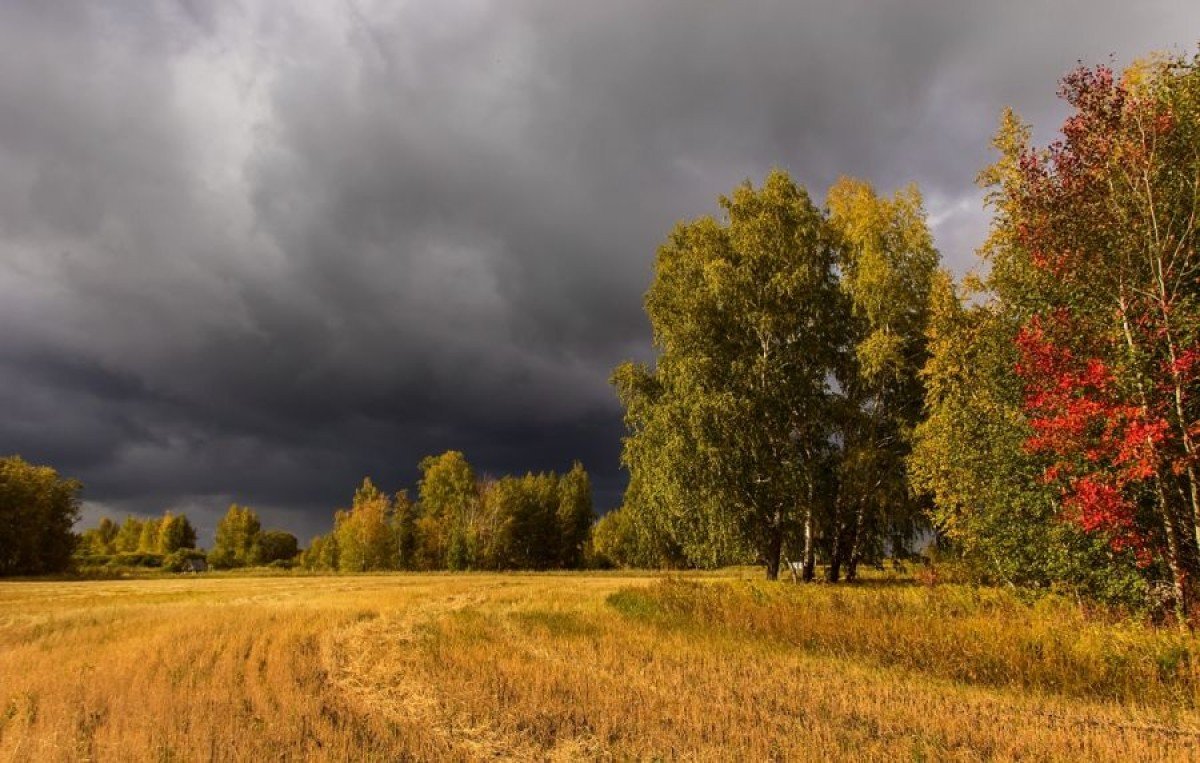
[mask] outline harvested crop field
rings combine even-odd
[[[676,577],[595,574],[212,577],[110,581],[0,583],[0,759],[17,761],[140,760],[761,760],[858,759],[1186,760],[1200,757],[1196,639],[1186,634],[1085,616],[1067,601],[1022,603],[999,591],[881,580],[853,587],[770,585],[733,573]]]

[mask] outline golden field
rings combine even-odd
[[[1192,635],[1085,614],[1070,601],[1048,599],[1029,606],[1000,591],[879,579],[852,588],[762,583],[737,570],[719,575],[523,574],[212,577],[106,581],[0,583],[0,761],[553,760],[1200,760],[1200,647]]]

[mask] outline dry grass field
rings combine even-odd
[[[1068,601],[1045,601],[1030,607],[1000,592],[878,581],[853,588],[759,583],[728,575],[669,579],[623,575],[390,575],[347,577],[223,577],[77,582],[11,582],[0,584],[0,759],[8,761],[551,760],[1195,760],[1200,758],[1200,698],[1196,640],[1185,634],[1087,617]]]

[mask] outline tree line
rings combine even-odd
[[[80,482],[60,477],[52,468],[29,465],[18,457],[0,459],[0,575],[41,574],[77,568],[114,570],[141,567],[180,571],[188,561],[202,559],[215,570],[266,565],[332,571],[514,569],[572,569],[595,563],[590,552],[590,534],[595,519],[589,475],[577,461],[565,475],[552,472],[495,478],[477,476],[462,452],[450,451],[421,461],[416,501],[405,490],[389,496],[365,478],[348,508],[335,511],[331,533],[313,538],[308,548],[301,550],[294,534],[281,530],[264,529],[255,509],[234,503],[217,523],[211,550],[197,549],[197,532],[186,514],[167,511],[160,517],[140,518],[129,515],[120,524],[107,516],[76,536],[71,529],[79,517]]]
[[[391,570],[443,570],[568,569],[584,567],[594,515],[589,476],[578,461],[566,475],[550,472],[493,478],[479,477],[461,452],[451,451],[421,461],[416,501],[404,491],[387,496],[367,478],[356,492],[349,508],[336,511],[332,533],[314,538],[299,560],[305,569],[352,571]]]
[[[658,356],[655,365],[624,364],[613,375],[628,427],[622,457],[631,477],[623,508],[602,518],[595,532],[596,551],[629,565],[717,565],[733,560],[757,560],[774,579],[783,560],[794,561],[808,580],[822,562],[829,579],[854,578],[859,565],[906,554],[931,536],[976,579],[1036,587],[1061,587],[1131,604],[1166,598],[1182,618],[1195,609],[1200,592],[1200,256],[1200,58],[1158,55],[1117,74],[1107,67],[1081,68],[1064,79],[1061,94],[1072,109],[1059,140],[1042,149],[1031,144],[1029,127],[1008,111],[994,142],[1000,158],[979,175],[994,215],[981,269],[958,282],[938,264],[920,194],[914,186],[884,197],[863,181],[840,179],[820,207],[782,171],[772,172],[759,189],[745,183],[720,202],[723,215],[679,224],[660,249],[646,303]]]

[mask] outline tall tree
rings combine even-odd
[[[1034,433],[1026,445],[1049,461],[1042,478],[1058,488],[1062,513],[1090,533],[1106,537],[1114,551],[1131,550],[1148,570],[1160,562],[1168,568],[1181,615],[1195,606],[1200,593],[1200,307],[1200,105],[1200,60],[1163,57],[1134,65],[1119,79],[1109,68],[1078,69],[1064,80],[1062,94],[1074,110],[1063,126],[1063,140],[1041,151],[1032,149],[1018,125],[1006,124],[1005,155],[991,174],[1003,245],[1008,259],[1027,263],[1034,299],[1017,340],[1021,355],[1017,369],[1025,384],[1024,407]]]
[[[558,489],[557,521],[561,542],[558,564],[565,568],[577,568],[582,565],[585,545],[588,539],[595,517],[592,501],[592,493],[590,479],[582,464],[576,461],[569,472],[560,479]]]
[[[87,553],[98,555],[110,555],[116,552],[115,542],[120,528],[111,518],[104,516],[96,527],[85,530],[81,537],[79,547]]]
[[[196,543],[196,532],[185,514],[176,515],[166,511],[158,526],[157,551],[164,554],[170,554],[182,548],[194,548]]]
[[[940,273],[932,291],[929,333],[930,358],[923,372],[926,383],[927,417],[917,427],[910,467],[914,488],[932,496],[931,517],[943,543],[957,554],[973,577],[981,582],[1040,588],[1056,586],[1116,603],[1137,604],[1146,591],[1130,553],[1115,554],[1104,541],[1090,536],[1073,523],[1060,519],[1057,490],[1042,479],[1046,459],[1024,447],[1032,432],[1023,405],[1023,383],[1014,371],[1020,355],[1014,340],[1022,323],[1018,308],[981,282],[974,284],[969,305],[959,296],[948,273]],[[995,262],[988,279],[1013,280],[1012,263]]]
[[[216,567],[237,567],[257,564],[256,545],[261,528],[261,523],[256,512],[252,508],[232,504],[225,515],[218,523],[216,528],[213,548],[208,557],[209,563]]]
[[[835,280],[836,251],[830,230],[808,194],[776,169],[759,190],[746,183],[720,202],[726,219],[705,218],[679,225],[658,252],[655,277],[645,302],[659,355],[655,369],[624,365],[614,375],[630,429],[623,459],[639,489],[636,500],[649,501],[679,531],[687,554],[699,563],[711,563],[728,545],[749,545],[763,562],[769,579],[777,578],[784,544],[813,513],[810,487],[819,469],[818,446],[830,439],[834,396],[830,381],[836,362],[837,334],[844,325],[843,304]]]
[[[462,569],[470,565],[471,559],[468,537],[468,531],[479,503],[475,474],[464,455],[457,451],[448,451],[438,456],[427,457],[420,462],[421,477],[418,488],[423,517],[420,525],[432,567],[439,568]]]
[[[142,522],[141,531],[138,542],[137,551],[144,554],[152,554],[159,553],[160,529],[162,522],[162,518],[150,518]]]
[[[338,570],[355,572],[394,569],[398,563],[396,535],[392,519],[393,507],[390,499],[372,483],[367,477],[356,492],[350,510],[337,513],[334,533],[339,551]]]
[[[136,552],[142,535],[142,522],[131,515],[127,515],[120,528],[114,542],[116,552]]]
[[[397,549],[397,564],[399,569],[408,570],[418,569],[419,560],[418,555],[420,543],[418,532],[419,508],[417,504],[409,498],[406,491],[401,491],[396,494],[394,501],[394,519]]]
[[[17,456],[0,458],[0,575],[39,574],[62,571],[69,567],[75,541],[71,529],[78,516],[80,482],[62,478],[50,467],[32,465]]]
[[[828,194],[829,222],[840,238],[839,283],[851,306],[850,341],[853,350],[839,374],[844,398],[841,432],[843,453],[829,576],[836,581],[844,561],[851,579],[863,555],[878,557],[888,552],[899,553],[922,524],[924,506],[909,492],[906,465],[912,432],[921,416],[924,394],[920,372],[927,358],[926,331],[931,283],[939,261],[927,223],[921,195],[914,185],[885,198],[863,181],[842,177]]]

